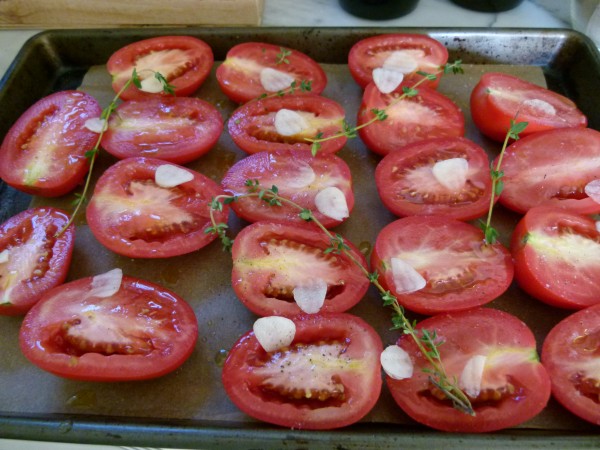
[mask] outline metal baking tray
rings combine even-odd
[[[156,380],[133,383],[88,383],[65,380],[46,373],[29,364],[18,350],[17,339],[21,318],[0,317],[2,336],[0,353],[0,437],[24,439],[140,446],[238,449],[243,448],[341,448],[348,449],[462,446],[468,448],[554,446],[565,448],[600,446],[599,429],[572,415],[553,400],[540,416],[517,428],[481,435],[439,433],[414,423],[397,408],[385,386],[375,410],[357,424],[341,430],[318,432],[291,430],[263,424],[243,415],[230,403],[220,385],[219,356],[250,328],[254,318],[235,298],[229,284],[230,258],[216,242],[196,253],[162,261],[142,261],[120,257],[101,247],[91,236],[83,218],[78,218],[77,243],[69,280],[93,274],[119,265],[126,273],[159,282],[187,299],[197,313],[201,335],[193,356],[178,371]],[[361,92],[350,76],[346,66],[347,52],[357,40],[376,34],[395,32],[425,33],[442,42],[450,51],[450,60],[461,59],[470,69],[466,79],[445,75],[439,89],[458,103],[467,118],[467,137],[477,141],[492,155],[499,150],[498,145],[481,136],[471,122],[468,107],[468,93],[479,73],[494,69],[518,73],[571,98],[588,117],[590,127],[600,130],[600,57],[593,43],[583,35],[570,30],[517,29],[271,28],[249,29],[221,28],[138,28],[102,30],[52,30],[35,35],[24,46],[0,82],[0,138],[29,105],[54,91],[85,86],[91,68],[103,65],[114,51],[131,42],[160,35],[183,34],[199,37],[211,45],[217,61],[223,60],[227,50],[237,43],[249,41],[269,42],[303,51],[324,65],[331,81],[324,94],[338,100],[346,109],[348,119],[353,123]],[[379,159],[355,138],[338,154],[348,162],[353,174],[357,204],[349,221],[337,229],[357,245],[368,246],[383,226],[395,219],[380,203],[372,181],[372,171]],[[550,328],[569,313],[532,300],[515,285],[489,306],[512,312],[530,325],[540,343]],[[229,166],[244,156],[224,133],[215,149],[189,166],[218,180]],[[397,335],[390,330],[390,311],[383,308],[376,292],[372,290],[351,312],[367,319],[380,333],[385,345],[395,342]],[[18,192],[0,182],[0,218],[1,222],[32,204],[48,203]],[[197,94],[216,103],[226,118],[235,106],[219,92],[213,75]],[[495,217],[505,243],[519,216],[498,207]],[[70,195],[51,203],[69,209]],[[103,154],[98,171],[115,161]],[[233,217],[229,220],[233,231],[245,225]]]

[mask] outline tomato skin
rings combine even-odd
[[[111,55],[107,63],[107,69],[112,77],[112,87],[115,92],[119,92],[131,77],[134,67],[141,80],[155,75],[147,69],[160,72],[173,87],[175,96],[188,96],[194,93],[207,78],[214,62],[213,50],[202,40],[189,36],[161,36],[135,42],[120,48]],[[165,92],[155,94],[142,91],[132,84],[119,97],[124,100],[141,99],[161,95],[165,96],[172,95]]]
[[[393,151],[415,142],[433,138],[446,138],[463,136],[465,131],[465,125],[463,113],[449,98],[431,89],[419,87],[417,95],[396,101],[402,94],[402,86],[389,94],[382,94],[372,82],[366,87],[358,114],[357,122],[358,126],[365,124],[376,117],[372,109],[385,110],[388,117],[384,120],[375,122],[358,130],[358,134],[370,150],[383,156]]]
[[[584,115],[571,100],[557,93],[507,74],[491,72],[483,75],[471,93],[470,106],[473,120],[479,130],[486,136],[499,142],[503,142],[511,123],[518,111],[517,122],[528,122],[527,128],[518,135],[524,137],[537,132],[551,129],[567,127],[587,127],[587,119]],[[527,100],[540,100],[554,108],[555,114],[543,114],[540,108],[522,106],[522,102]]]
[[[521,288],[537,299],[553,306],[568,309],[581,309],[600,302],[600,265],[597,261],[600,255],[600,235],[593,220],[589,217],[570,212],[562,208],[539,206],[529,210],[516,226],[511,241],[511,251],[515,264],[515,278]]]
[[[21,351],[35,365],[58,376],[77,380],[111,382],[149,379],[159,377],[171,372],[183,364],[192,353],[197,339],[198,327],[194,312],[186,302],[175,294],[155,284],[131,277],[124,276],[119,291],[110,297],[101,298],[94,296],[86,297],[86,293],[91,290],[93,277],[84,278],[67,283],[48,291],[43,297],[27,314],[21,327],[19,338]],[[81,333],[68,336],[65,329],[77,328],[81,324]],[[111,343],[114,347],[127,345],[127,348],[106,350]],[[120,341],[110,341],[115,335],[120,337]]]
[[[442,362],[450,379],[459,377],[468,359],[476,355],[487,356],[482,388],[499,390],[508,381],[515,387],[515,393],[507,395],[501,402],[489,401],[474,405],[475,415],[471,416],[455,409],[450,402],[442,402],[430,394],[429,373],[422,370],[430,366],[409,335],[402,335],[397,343],[409,353],[414,365],[413,377],[397,381],[387,377],[387,383],[393,397],[400,407],[417,422],[442,431],[477,433],[489,432],[516,426],[533,418],[545,408],[550,396],[550,380],[548,374],[537,358],[535,338],[527,326],[516,317],[504,312],[488,308],[477,308],[461,312],[441,314],[427,319],[417,324],[417,329],[435,333],[444,343],[438,347]]]
[[[291,347],[298,343],[321,345],[325,342],[335,341],[345,343],[347,347],[343,355],[355,363],[355,368],[348,368],[351,364],[336,364],[334,374],[339,376],[339,381],[344,387],[345,399],[338,403],[327,400],[311,407],[302,407],[307,401],[292,401],[276,393],[271,396],[261,392],[260,385],[262,381],[258,365],[262,361],[274,360],[278,354],[285,354],[285,349],[268,355],[258,342],[252,331],[241,337],[230,351],[222,372],[223,383],[227,394],[233,403],[246,414],[263,421],[290,428],[314,430],[340,428],[351,424],[361,419],[372,409],[379,397],[382,382],[380,372],[379,356],[382,351],[382,343],[375,331],[363,320],[349,313],[301,315],[292,319],[296,326],[296,335]],[[292,363],[284,369],[293,373],[284,381],[291,384],[290,388],[304,389],[305,385],[295,386],[293,374],[297,366]],[[327,370],[326,366],[317,364],[311,379],[327,375],[319,375],[321,369]],[[320,351],[314,354],[319,359]],[[323,354],[325,362],[330,360]],[[277,363],[277,373],[281,363]]]
[[[481,147],[466,138],[457,137],[451,138],[430,139],[410,144],[388,154],[378,163],[375,173],[375,180],[380,198],[386,207],[394,214],[398,216],[423,215],[439,215],[458,220],[472,220],[485,214],[488,210],[491,196],[491,180],[489,174],[489,163],[487,155]],[[432,175],[431,169],[436,162],[452,158],[465,158],[469,164],[468,178],[465,187],[456,193],[440,184]]]
[[[94,148],[99,135],[83,127],[87,119],[100,117],[101,109],[97,101],[88,94],[78,91],[61,91],[42,98],[26,110],[9,130],[4,139],[0,148],[0,178],[14,188],[29,194],[47,197],[55,197],[63,195],[74,189],[81,181],[87,172],[89,165],[85,154]]]
[[[343,222],[320,213],[315,204],[315,197],[323,188],[336,187],[344,194],[350,213],[354,205],[351,172],[344,160],[332,154],[318,154],[314,157],[308,152],[300,150],[277,150],[279,151],[257,153],[240,160],[230,168],[223,178],[222,183],[223,190],[232,195],[241,195],[248,192],[246,180],[258,180],[260,186],[264,187],[276,185],[281,196],[294,202],[306,209],[310,209],[316,218],[326,227],[333,227]],[[236,215],[250,222],[265,220],[279,220],[297,223],[306,223],[301,218],[297,209],[286,203],[276,207],[270,205],[262,199],[255,197],[239,198],[230,205]],[[307,169],[316,176],[309,184],[299,183],[299,179]]]
[[[209,209],[209,204],[212,198],[223,193],[219,186],[206,176],[181,166],[176,166],[194,175],[194,179],[173,188],[162,188],[154,182],[155,172],[159,166],[170,163],[156,159],[139,157],[121,160],[105,171],[99,179],[86,211],[87,221],[92,232],[98,241],[113,252],[133,258],[164,258],[189,253],[207,245],[218,237],[213,233],[206,233],[205,229],[211,225]],[[227,223],[229,208],[225,205],[222,211],[214,211],[215,219],[218,223]]]
[[[8,260],[0,265],[0,315],[21,315],[26,313],[40,298],[48,290],[62,283],[66,278],[70,264],[74,243],[75,228],[73,224],[69,225],[59,237],[54,236],[67,225],[69,218],[65,212],[52,207],[26,209],[0,225],[0,252],[8,251]],[[11,277],[21,277],[17,284],[9,283]],[[34,270],[41,270],[41,274],[35,275]]]
[[[385,289],[389,289],[397,298],[399,303],[409,310],[423,314],[431,315],[444,312],[465,310],[488,303],[504,293],[512,282],[514,271],[510,253],[501,244],[485,245],[482,230],[469,224],[439,216],[410,216],[392,222],[381,230],[376,240],[371,257],[371,267],[380,273],[379,281]],[[423,289],[408,293],[398,292],[392,273],[392,258],[398,258],[410,264],[428,282]]]
[[[307,55],[294,49],[285,49],[277,45],[257,42],[247,42],[236,45],[229,50],[224,61],[216,70],[216,77],[221,89],[226,96],[236,103],[245,103],[251,100],[257,99],[264,94],[274,94],[274,92],[267,92],[260,81],[260,73],[262,69],[269,68],[284,72],[294,77],[296,84],[296,93],[301,93],[300,87],[302,82],[311,82],[310,92],[314,94],[320,94],[324,89],[327,83],[327,76],[319,64]],[[285,57],[289,63],[280,62],[283,49],[292,52]]]
[[[411,86],[423,78],[417,71],[434,73],[448,61],[448,52],[445,46],[436,40],[425,35],[413,34],[383,34],[360,40],[351,47],[348,57],[348,67],[355,81],[364,89],[372,80],[372,70],[383,65],[384,61],[395,51],[422,52],[423,54],[418,59],[417,67],[411,73],[405,74],[402,86]],[[439,85],[440,75],[435,80],[427,81],[420,85],[435,89]]]
[[[518,140],[506,148],[502,163],[504,187],[499,200],[506,207],[523,214],[534,206],[557,206],[580,214],[594,214],[600,212],[600,204],[586,195],[584,189],[589,182],[600,178],[600,132],[592,129],[576,127],[542,131]],[[497,157],[493,164],[497,165]]]
[[[120,159],[140,156],[151,157],[179,164],[183,164],[195,160],[209,151],[217,142],[223,129],[223,119],[215,106],[199,98],[185,97],[165,97],[159,96],[121,103],[109,120],[108,127],[102,138],[102,146],[107,152]]]
[[[598,382],[598,373],[594,371],[598,353],[598,338],[600,331],[600,303],[574,313],[555,325],[545,338],[542,350],[542,362],[549,374],[552,382],[552,393],[554,398],[572,413],[596,425],[600,425],[600,408],[597,400],[591,398],[594,394],[594,385],[588,386],[589,394],[583,390],[584,380],[590,383]],[[595,389],[597,399],[597,385]]]
[[[247,226],[237,235],[232,248],[233,267],[232,274],[232,283],[234,291],[242,303],[255,314],[262,316],[278,315],[290,317],[303,312],[293,299],[291,290],[302,282],[320,278],[327,282],[328,293],[320,312],[343,312],[358,303],[365,294],[369,286],[369,280],[346,254],[333,255],[324,253],[331,244],[330,240],[319,228],[312,224],[296,224],[272,221],[261,221]],[[352,255],[366,267],[366,260],[360,251],[350,242],[345,240]]]
[[[251,154],[263,151],[271,151],[283,149],[311,151],[311,143],[304,139],[315,139],[317,134],[321,133],[322,138],[328,138],[341,132],[345,114],[344,109],[336,102],[325,97],[311,94],[287,95],[281,97],[271,97],[247,103],[235,110],[228,122],[229,134],[237,145],[244,151]],[[310,124],[310,128],[294,136],[281,136],[276,130],[274,125],[275,115],[280,109],[286,109],[294,111],[306,118]],[[340,150],[347,142],[347,138],[343,136],[322,142],[318,153],[334,153]]]

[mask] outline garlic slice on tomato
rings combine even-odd
[[[342,220],[349,217],[349,210],[344,193],[338,188],[334,186],[330,186],[318,192],[315,198],[315,204],[318,211],[325,216],[338,220]]]
[[[5,249],[0,252],[0,264],[7,263],[9,259],[9,257],[10,251],[7,249]]]
[[[432,172],[435,178],[441,185],[454,192],[459,191],[465,185],[467,178],[469,167],[468,161],[463,158],[450,158],[450,159],[439,161],[435,163],[432,169]]]
[[[263,88],[268,92],[275,92],[280,91],[289,87],[295,79],[295,78],[288,73],[267,67],[262,69],[260,73],[260,81]]]
[[[174,187],[193,180],[194,176],[192,173],[187,170],[171,164],[163,164],[156,169],[155,174],[155,183],[159,186],[167,188]]]
[[[403,349],[397,345],[390,345],[380,354],[380,361],[383,369],[387,375],[393,379],[398,380],[410,378],[412,377],[414,369],[413,363],[408,353]]]
[[[379,91],[384,94],[388,94],[394,91],[402,82],[404,78],[404,74],[396,70],[384,68],[377,68],[372,71],[372,75],[374,83]]]
[[[314,314],[319,312],[325,301],[328,286],[326,281],[320,278],[314,278],[308,280],[302,284],[297,286],[293,289],[294,299],[302,311],[309,314]]]
[[[416,55],[413,56],[412,52],[398,50],[393,52],[388,56],[384,62],[382,67],[388,69],[407,74],[411,73],[417,70],[418,66],[417,60],[415,58]]]
[[[481,391],[482,382],[484,369],[487,357],[483,355],[475,355],[468,360],[460,376],[459,385],[469,397],[476,398]]]
[[[110,297],[119,291],[122,281],[123,274],[121,269],[115,268],[103,274],[97,275],[92,278],[91,288],[86,297],[98,297],[103,298]]]
[[[422,275],[409,264],[409,263],[402,259],[393,257],[391,260],[392,275],[397,294],[398,293],[408,293],[417,291],[423,289],[426,285],[426,281]]]
[[[265,351],[269,352],[273,352],[279,349],[290,345],[295,337],[296,327],[293,321],[287,318],[279,316],[269,316],[257,319],[253,326],[254,335]]]
[[[103,119],[99,117],[95,117],[97,118],[91,118],[87,120],[84,124],[84,127],[93,132],[96,133],[100,134],[101,133],[107,129],[107,123],[106,119]]]
[[[159,81],[155,76],[151,76],[141,80],[141,85],[140,90],[149,93],[159,93],[163,91],[164,87],[161,81]]]
[[[304,117],[295,111],[283,108],[278,111],[275,116],[274,123],[277,133],[283,136],[292,136],[300,133],[309,128],[309,124]]]
[[[587,184],[584,189],[585,194],[592,199],[595,203],[600,203],[600,179],[595,179],[588,183]]]

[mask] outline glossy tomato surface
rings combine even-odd
[[[68,224],[69,217],[63,211],[50,207],[28,209],[9,219],[0,226],[0,315],[14,315],[23,314],[33,306],[47,290],[62,283],[67,275],[73,251],[75,227],[70,224],[59,236],[55,236]]]
[[[194,93],[209,75],[214,61],[212,49],[202,40],[189,36],[162,36],[134,42],[119,49],[111,55],[107,63],[107,69],[112,77],[112,86],[115,92],[119,92],[131,77],[134,67],[142,83],[146,79],[154,77],[157,71],[173,86],[175,96],[188,96]],[[158,95],[171,95],[165,92],[156,94],[142,91],[132,84],[122,93],[121,98],[126,100],[146,98]]]
[[[97,134],[84,127],[85,123],[88,119],[100,117],[101,109],[97,101],[89,95],[79,91],[60,91],[43,98],[34,104],[15,122],[6,135],[0,148],[0,178],[13,187],[29,194],[50,197],[61,196],[73,190],[82,180],[88,169],[88,161],[85,154],[94,148],[98,138]]]
[[[563,406],[576,415],[596,425],[600,425],[599,381],[598,362],[600,347],[600,304],[579,311],[567,317],[557,324],[546,336],[542,350],[542,361],[550,376],[552,383],[552,394]]]
[[[344,160],[332,154],[318,154],[314,157],[308,152],[300,150],[280,150],[272,152],[260,152],[244,158],[232,166],[222,179],[223,190],[236,196],[248,193],[247,180],[259,181],[259,189],[269,189],[275,185],[280,196],[292,201],[303,208],[311,210],[315,217],[326,227],[332,227],[340,224],[342,220],[325,215],[318,210],[314,198],[326,188],[338,188],[342,193],[350,213],[354,205],[351,172]],[[258,197],[237,198],[230,206],[239,217],[251,222],[262,220],[283,220],[298,223],[304,223],[297,208],[286,203],[274,207]]]
[[[122,103],[111,117],[102,140],[102,147],[108,152],[120,159],[139,156],[155,158],[180,164],[187,163],[205,154],[216,144],[223,129],[223,119],[215,106],[199,98],[185,97],[165,97],[160,96],[139,100],[133,100]]]
[[[544,131],[518,140],[506,149],[502,163],[504,187],[499,200],[504,206],[523,214],[533,207],[542,205],[562,207],[574,212],[585,214],[600,213],[600,204],[586,195],[585,188],[588,183],[600,179],[600,132],[592,129],[576,127]]]
[[[466,387],[461,385],[461,375],[467,363],[475,356],[484,356],[485,360],[479,391],[471,392],[470,398],[475,414],[471,416],[456,409],[441,391],[430,382],[430,374],[424,370],[430,366],[410,336],[404,334],[397,343],[408,352],[414,365],[414,372],[411,378],[400,380],[387,379],[387,383],[394,398],[400,407],[417,422],[439,430],[454,432],[480,433],[494,431],[516,426],[533,418],[545,408],[550,396],[550,378],[538,358],[534,335],[524,322],[509,314],[495,309],[481,308],[462,312],[441,314],[420,322],[417,326],[417,330],[426,330],[431,334],[436,333],[438,341],[444,343],[438,346],[445,370],[450,379],[456,377],[464,393]]]
[[[482,133],[492,139],[503,142],[510,126],[510,122],[518,112],[517,121],[529,123],[524,131],[520,133],[520,138],[534,133],[550,129],[569,127],[586,127],[587,119],[573,101],[557,93],[511,75],[495,72],[491,72],[483,75],[478,83],[472,91],[470,100],[471,114],[476,125]]]
[[[359,40],[351,49],[348,56],[348,66],[355,81],[363,88],[373,81],[372,74],[374,69],[384,67],[399,70],[404,74],[403,85],[412,86],[424,77],[416,72],[434,73],[448,61],[448,52],[445,46],[436,40],[425,35],[413,34],[383,34]],[[440,76],[433,81],[427,81],[422,85],[433,88],[439,84]]]
[[[175,294],[153,283],[130,277],[124,277],[117,292],[107,297],[100,297],[94,294],[94,277],[88,277],[64,284],[47,292],[40,301],[26,315],[20,331],[20,347],[25,356],[38,367],[59,376],[74,379],[92,381],[117,381],[140,380],[158,377],[175,370],[190,356],[194,348],[198,332],[197,320],[193,311],[187,303]]]
[[[217,68],[216,76],[221,89],[233,102],[244,103],[258,98],[265,94],[270,95],[284,89],[271,89],[268,84],[266,88],[261,81],[261,76],[265,69],[274,70],[292,78],[295,83],[295,93],[301,92],[301,83],[310,83],[310,93],[319,94],[324,90],[327,83],[326,74],[317,62],[307,55],[299,51],[271,44],[256,42],[246,42],[233,47],[228,51],[225,61]],[[289,88],[291,84],[284,87]]]
[[[347,426],[363,418],[373,407],[378,399],[382,384],[379,359],[382,349],[381,340],[369,324],[352,314],[328,314],[302,315],[293,319],[296,326],[295,338],[290,346],[268,353],[261,347],[253,332],[246,333],[232,348],[223,368],[222,376],[225,389],[232,402],[245,413],[262,421],[295,429],[329,429]]]
[[[200,249],[214,240],[217,235],[204,232],[210,225],[210,203],[212,198],[222,193],[221,189],[214,181],[199,173],[180,166],[175,166],[192,175],[192,180],[173,187],[163,187],[155,181],[156,171],[161,165],[170,164],[157,159],[140,157],[121,160],[106,170],[98,180],[86,212],[87,221],[92,232],[99,242],[116,253],[134,258],[162,258],[184,254]],[[223,223],[227,222],[229,208],[225,206],[222,211],[215,211],[215,221]]]
[[[315,280],[323,280],[327,285],[326,296],[320,312],[344,312],[359,302],[368,289],[369,281],[354,262],[346,255],[326,251],[332,244],[325,233],[313,224],[293,224],[282,222],[269,222],[261,221],[247,226],[236,237],[232,250],[233,263],[232,278],[233,289],[244,305],[257,315],[266,316],[274,315],[293,316],[303,312],[294,300],[293,289]],[[366,267],[365,258],[351,242],[345,240],[352,255]]]
[[[376,240],[371,258],[372,268],[381,274],[379,280],[383,286],[397,296],[399,303],[408,309],[418,313],[431,315],[448,311],[458,311],[483,305],[490,302],[506,291],[513,279],[513,266],[510,254],[501,244],[486,245],[481,230],[470,224],[438,216],[411,216],[393,222],[382,229]],[[399,288],[392,269],[394,258],[407,263],[425,279],[426,283],[422,289],[412,292],[405,292]]]
[[[343,131],[343,123],[345,116],[344,109],[335,101],[324,97],[312,94],[303,95],[285,95],[281,97],[271,97],[256,101],[246,103],[234,111],[228,122],[229,134],[237,145],[247,153],[256,153],[262,151],[270,151],[283,149],[311,151],[311,143],[306,139],[314,139],[318,136],[322,139],[326,139]],[[291,135],[280,135],[275,126],[275,118],[277,113],[282,110],[287,110],[295,112],[305,121],[306,127],[301,132]],[[343,136],[323,141],[319,149],[319,153],[333,153],[338,151],[345,145],[347,138]]]
[[[359,130],[359,135],[369,149],[378,154],[385,155],[409,144],[427,139],[456,137],[464,135],[464,116],[458,106],[447,97],[431,89],[419,87],[417,96],[400,98],[403,94],[401,87],[389,94],[382,94],[372,82],[366,87],[358,114],[357,122],[359,126],[367,123],[376,117],[372,109],[384,110],[388,117],[384,120],[379,120]]]
[[[569,212],[561,208],[540,206],[530,209],[517,225],[511,239],[511,250],[515,263],[515,277],[521,288],[537,299],[557,307],[572,309],[580,309],[600,303],[600,234],[593,219],[587,216]]]
[[[388,154],[378,163],[375,173],[375,181],[380,198],[386,207],[397,216],[422,215],[439,215],[459,220],[472,220],[485,214],[489,207],[491,195],[491,178],[489,172],[489,161],[486,153],[481,147],[466,138],[458,137],[425,140],[408,145]],[[457,189],[449,188],[436,179],[433,173],[434,164],[455,158],[462,158],[468,162],[467,178],[463,186]]]

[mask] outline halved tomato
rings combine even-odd
[[[162,36],[138,41],[125,46],[114,52],[110,57],[107,63],[107,69],[112,77],[112,88],[117,93],[131,77],[134,67],[141,81],[153,78],[156,72],[160,73],[173,87],[175,96],[187,96],[193,94],[205,80],[210,73],[214,60],[212,49],[202,40],[189,36]],[[124,100],[138,99],[161,95],[170,95],[163,92],[156,94],[142,91],[132,84],[120,97]]]
[[[599,397],[600,371],[598,371],[600,346],[600,303],[577,312],[562,320],[546,336],[542,350],[542,362],[551,378],[553,395],[563,406],[576,415],[596,425],[600,425],[600,401]]]
[[[585,186],[592,181],[600,179],[600,132],[586,128],[564,128],[536,133],[519,140],[507,147],[502,162],[504,187],[499,200],[504,206],[523,214],[533,207],[542,205],[562,207],[574,212],[585,214],[600,213],[600,204],[585,194]],[[492,165],[497,165],[497,159]]]
[[[573,101],[557,93],[511,75],[495,72],[491,72],[483,75],[478,83],[472,91],[470,100],[471,114],[476,125],[483,134],[492,139],[500,142],[504,141],[512,119],[517,116],[519,122],[527,122],[528,124],[524,131],[520,133],[520,138],[537,132],[551,129],[569,127],[586,127],[587,119]]]
[[[33,306],[46,291],[64,281],[68,272],[74,245],[75,226],[71,224],[57,237],[57,233],[65,227],[69,219],[68,215],[62,211],[51,207],[29,209],[14,216],[0,226],[0,315],[14,315],[23,314]]]
[[[491,195],[491,181],[488,156],[480,146],[464,137],[430,139],[410,144],[388,154],[378,163],[375,173],[375,181],[380,198],[386,207],[397,216],[422,215],[438,215],[459,220],[472,220],[485,214],[489,207]],[[434,167],[440,162],[458,159],[467,161],[466,179],[462,187],[455,188],[443,183],[434,176]]]
[[[456,379],[460,387],[469,397],[475,413],[471,416],[454,408],[451,402],[442,391],[431,383],[430,365],[409,335],[402,335],[397,343],[410,355],[414,368],[412,377],[400,380],[387,379],[387,383],[395,400],[402,409],[417,422],[439,430],[454,432],[483,433],[512,427],[532,419],[544,409],[550,397],[550,378],[538,358],[534,335],[524,322],[508,313],[488,308],[482,308],[455,313],[446,313],[424,320],[417,325],[417,330],[427,330],[431,335],[436,336],[442,363],[450,380]],[[482,363],[483,369],[479,374],[467,365],[476,358]],[[478,379],[480,375],[480,383],[462,380]]]
[[[259,181],[259,189],[270,189],[274,184],[277,188],[279,195],[292,201],[303,208],[311,210],[314,216],[326,227],[334,227],[346,219],[338,217],[326,209],[327,216],[318,210],[315,198],[326,189],[337,189],[345,201],[349,214],[354,206],[351,173],[347,164],[340,158],[332,154],[318,154],[314,157],[308,152],[300,150],[280,150],[272,152],[260,152],[242,159],[231,167],[222,180],[222,186],[225,191],[233,195],[242,195],[248,193],[247,180]],[[283,220],[298,223],[305,222],[300,216],[300,210],[286,203],[277,206],[271,205],[257,197],[239,198],[230,205],[233,210],[239,217],[251,222],[262,220]]]
[[[205,229],[211,225],[210,216],[210,203],[212,198],[223,193],[219,186],[213,181],[200,173],[156,159],[139,157],[121,160],[106,170],[98,180],[86,211],[87,221],[92,232],[99,242],[116,253],[134,258],[162,258],[185,254],[200,249],[216,239],[216,234],[206,233]],[[171,187],[162,186],[156,182],[156,170],[163,165],[172,166],[190,175],[191,180]],[[229,208],[225,205],[222,211],[214,211],[216,222],[227,223]]]
[[[371,326],[355,315],[337,314],[301,315],[293,319],[296,326],[295,338],[290,346],[270,353],[264,351],[252,331],[242,336],[230,351],[222,372],[223,383],[228,396],[243,412],[262,421],[295,429],[329,429],[347,426],[363,418],[373,407],[378,399],[382,384],[379,359],[382,349],[381,340]]]
[[[364,89],[373,80],[372,75],[373,69],[385,67],[401,71],[404,75],[403,85],[412,86],[424,77],[416,72],[434,73],[448,61],[448,52],[445,46],[438,41],[426,35],[414,34],[383,34],[360,40],[352,46],[348,56],[348,64],[351,74],[357,83]],[[435,89],[439,83],[440,75],[433,81],[427,81],[421,85]]]
[[[324,89],[327,83],[327,78],[325,73],[318,63],[307,55],[299,51],[271,44],[255,42],[246,42],[235,46],[228,51],[225,61],[217,68],[216,76],[222,91],[234,102],[243,103],[256,99],[265,94],[275,94],[288,88],[294,83],[294,93],[300,93],[302,84],[311,83],[310,91],[315,94],[320,94]]]
[[[589,217],[570,212],[562,208],[541,206],[530,209],[517,225],[512,235],[511,250],[515,264],[515,278],[521,288],[537,299],[554,306],[570,309],[580,309],[600,303],[600,233],[596,226],[596,222]]]
[[[484,236],[482,231],[470,224],[438,216],[412,216],[395,221],[383,228],[376,239],[371,259],[372,267],[381,274],[380,281],[383,286],[397,296],[399,303],[412,311],[428,315],[451,311],[458,311],[483,305],[492,301],[506,291],[513,279],[513,266],[510,254],[500,243],[489,245],[484,242]],[[407,264],[424,279],[425,284],[422,289],[411,292],[405,292],[402,271],[396,268],[406,267]]]
[[[199,98],[185,97],[154,97],[146,99],[121,103],[109,120],[108,127],[103,136],[102,146],[107,152],[120,159],[139,156],[151,157],[180,164],[184,164],[198,158],[209,151],[217,142],[223,129],[223,120],[220,113],[215,106]]]
[[[287,95],[280,97],[272,97],[247,103],[234,111],[228,122],[229,133],[236,144],[247,153],[253,153],[283,149],[290,149],[311,152],[311,143],[306,140],[319,137],[325,139],[342,132],[345,115],[344,109],[336,102],[321,96],[310,94],[304,95]],[[275,123],[276,114],[282,110],[288,110],[300,116],[303,126],[299,132],[292,135],[283,135],[278,132]],[[347,141],[345,135],[322,142],[319,153],[333,153],[339,151]]]
[[[78,91],[60,91],[43,98],[30,107],[12,126],[5,137],[0,148],[0,177],[8,184],[17,189],[30,194],[50,197],[61,196],[71,191],[81,182],[89,167],[85,153],[93,149],[98,139],[98,135],[83,126],[88,119],[100,117],[101,109],[97,101],[88,94]]]
[[[452,100],[434,90],[419,86],[417,95],[400,99],[403,92],[401,86],[389,94],[384,94],[379,91],[373,82],[366,87],[358,114],[357,122],[360,127],[375,118],[374,110],[384,110],[388,117],[383,120],[379,120],[359,130],[359,135],[370,150],[381,155],[385,155],[409,144],[431,138],[456,137],[464,135],[464,117],[461,111]]]
[[[303,312],[295,301],[294,290],[320,281],[326,288],[324,303],[320,312],[344,312],[359,302],[368,289],[369,281],[356,264],[346,254],[326,251],[332,244],[327,236],[314,224],[293,224],[281,222],[257,222],[246,227],[237,235],[232,248],[233,265],[232,276],[233,289],[243,304],[256,314],[261,316],[280,315],[290,317]],[[344,240],[354,258],[367,268],[365,258],[351,242]]]
[[[38,367],[59,376],[73,379],[91,381],[121,381],[149,379],[164,375],[181,366],[193,351],[198,333],[198,326],[194,312],[186,302],[175,294],[153,283],[130,277],[123,277],[117,291],[113,295],[99,294],[95,284],[95,277],[88,277],[67,283],[48,291],[26,316],[20,331],[20,347],[25,356]]]

